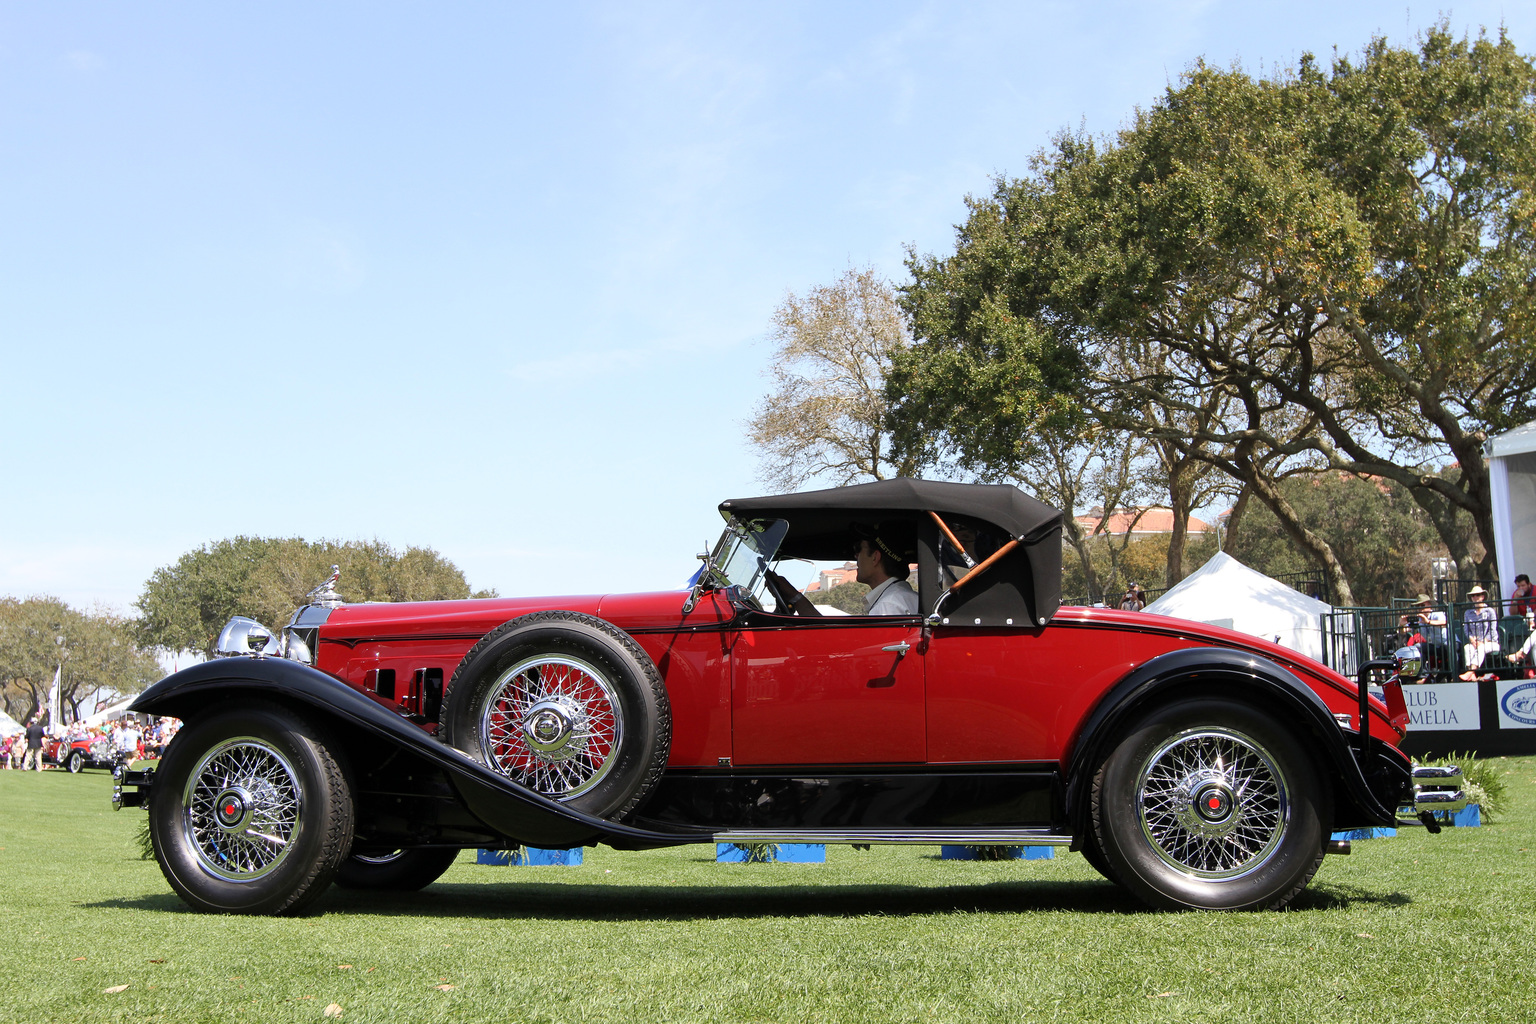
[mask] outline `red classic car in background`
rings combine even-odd
[[[154,852],[171,886],[197,910],[294,913],[330,886],[418,888],[439,877],[462,847],[610,845],[624,850],[719,842],[1059,844],[1081,851],[1100,872],[1156,907],[1280,908],[1308,884],[1339,829],[1394,825],[1399,814],[1461,806],[1458,771],[1415,769],[1397,747],[1408,719],[1390,665],[1379,696],[1303,656],[1249,636],[1178,619],[1060,605],[1061,514],[1013,488],[906,480],[722,502],[725,532],[686,592],[347,606],[328,582],[277,637],[251,619],[232,619],[219,641],[223,657],[167,677],[143,694],[132,709],[186,721],[155,772],[121,772],[115,803],[147,806]],[[915,610],[893,615],[847,615],[812,606],[776,572],[802,563],[877,556],[895,576],[914,563]]]
[[[87,768],[114,770],[120,761],[111,742],[107,737],[95,736],[82,738],[50,737],[45,741],[43,749],[44,762],[57,765],[76,775]]]

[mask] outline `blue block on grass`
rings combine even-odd
[[[768,861],[783,863],[825,863],[825,846],[821,844],[775,844],[769,851]],[[716,859],[718,863],[747,863],[750,855],[747,845],[728,843],[717,843],[717,852]]]
[[[514,864],[513,851],[486,849],[482,848],[477,851],[476,863],[480,865],[507,866]]]
[[[1397,829],[1393,828],[1374,827],[1334,832],[1331,836],[1331,840],[1356,841],[1361,841],[1369,839],[1390,838],[1397,836]]]
[[[502,866],[575,866],[583,863],[583,851],[579,848],[568,850],[556,850],[525,847],[518,850],[502,850],[480,849],[477,854],[476,864]]]
[[[1479,804],[1470,804],[1460,811],[1447,813],[1443,812],[1437,816],[1442,823],[1457,827],[1481,827],[1481,809]]]
[[[1055,846],[1031,846],[1009,846],[1003,848],[1003,859],[1018,859],[1033,860],[1054,859]],[[943,845],[941,849],[941,860],[975,860],[979,859],[974,847],[961,845]]]

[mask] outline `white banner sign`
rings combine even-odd
[[[1481,728],[1478,695],[1478,684],[1474,682],[1404,685],[1403,692],[1410,718],[1410,730],[1477,730]]]
[[[1525,729],[1536,728],[1536,680],[1512,680],[1498,682],[1497,689],[1500,729]]]

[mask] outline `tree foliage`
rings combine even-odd
[[[147,582],[136,606],[142,614],[135,624],[135,636],[143,646],[169,650],[196,650],[212,654],[221,627],[234,615],[247,615],[274,629],[284,625],[309,592],[330,575],[332,564],[341,566],[338,591],[351,601],[430,601],[495,596],[493,591],[472,593],[461,570],[430,548],[409,547],[400,553],[382,541],[307,542],[299,538],[265,538],[240,536],[207,544],[182,556],[175,564],[157,569]]]
[[[1168,563],[1171,534],[1136,539],[1100,537],[1090,539],[1085,549],[1100,585],[1097,596],[1089,590],[1082,560],[1065,560],[1063,568],[1062,594],[1066,601],[1091,604],[1101,600],[1111,607],[1116,606],[1131,582],[1138,582],[1155,597],[1164,587],[1157,585]],[[1218,551],[1218,542],[1213,530],[1191,535],[1186,539],[1179,574],[1181,578],[1201,566]]]
[[[910,344],[905,322],[894,289],[871,269],[849,270],[831,285],[814,288],[803,297],[789,294],[773,316],[773,337],[777,345],[769,369],[775,386],[760,404],[750,424],[750,440],[761,454],[763,481],[788,492],[817,477],[838,484],[916,474],[916,454],[894,455],[885,426],[884,376],[893,355]]]
[[[824,591],[817,591],[805,595],[813,605],[826,605],[834,607],[851,615],[861,615],[865,613],[864,599],[871,587],[856,581],[850,581]]]
[[[99,688],[109,694],[135,694],[164,674],[156,660],[135,644],[130,621],[107,611],[81,612],[52,596],[22,599],[0,597],[0,694],[8,712],[21,721],[45,707],[56,670],[60,670],[60,703],[70,721],[94,712],[94,708],[82,706]]]
[[[1328,539],[1291,504],[1286,478],[1331,469],[1388,480],[1420,506],[1457,562],[1491,576],[1491,500],[1481,444],[1488,434],[1532,418],[1536,381],[1536,189],[1536,69],[1505,36],[1455,39],[1443,24],[1426,34],[1415,51],[1374,41],[1357,60],[1340,57],[1325,71],[1309,54],[1293,72],[1265,80],[1200,64],[1110,141],[1063,134],[1024,180],[999,180],[991,197],[973,201],[952,255],[909,259],[914,281],[904,295],[917,344],[898,356],[890,401],[907,434],[934,438],[989,465],[1035,430],[1041,407],[1072,402],[1102,427],[1147,439],[1179,458],[1215,467],[1245,488],[1349,601],[1349,577]],[[1481,545],[1468,544],[1459,516],[1472,520]]]
[[[1365,606],[1390,606],[1393,600],[1433,591],[1432,559],[1444,550],[1432,521],[1400,483],[1332,472],[1287,480],[1281,486],[1291,506],[1318,530],[1346,567],[1354,602]],[[1260,505],[1228,539],[1226,551],[1249,566],[1271,575],[1316,568],[1293,542],[1270,510]],[[1461,528],[1470,550],[1477,552],[1475,533],[1469,517],[1463,516]]]

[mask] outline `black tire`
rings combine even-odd
[[[1098,771],[1091,791],[1094,838],[1116,881],[1153,906],[1171,909],[1280,909],[1305,888],[1321,862],[1331,814],[1331,790],[1322,785],[1305,748],[1271,717],[1249,706],[1218,698],[1195,698],[1164,706],[1126,733]]]
[[[82,771],[84,764],[84,758],[82,752],[78,750],[74,750],[68,756],[66,760],[65,766],[68,772],[72,774],[78,774]]]
[[[352,844],[354,811],[350,788],[333,742],[321,727],[275,705],[254,702],[230,707],[186,725],[166,749],[155,778],[148,812],[153,851],[170,885],[195,911],[249,914],[297,914],[329,887]],[[262,840],[266,834],[281,842]]]
[[[514,619],[488,634],[467,653],[445,689],[439,735],[443,740],[530,789],[598,817],[618,819],[634,811],[659,781],[670,747],[672,713],[663,682],[648,656],[628,634],[599,618],[572,612],[550,610]]]
[[[336,885],[350,889],[393,891],[413,891],[421,889],[435,881],[451,867],[459,853],[459,849],[423,848],[419,849],[384,851],[373,853],[355,851],[341,865],[336,876]]]
[[[1079,852],[1096,871],[1109,881],[1116,884],[1120,884],[1118,878],[1104,856],[1098,845],[1096,837],[1090,828],[1089,834],[1085,836]]]

